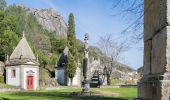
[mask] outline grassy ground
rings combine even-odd
[[[120,85],[125,84],[125,81],[117,79],[112,79],[111,81],[111,85]]]
[[[0,88],[16,88],[16,87],[2,83],[0,83]]]
[[[82,89],[70,88],[65,88],[67,89],[53,90],[36,91],[24,92],[12,92],[0,93],[0,100],[7,100],[11,99],[16,100],[133,100],[134,96],[135,98],[137,94],[137,89],[135,88],[107,88],[95,89],[91,89],[91,91],[98,93],[100,93],[100,95],[86,96],[81,96],[73,95],[70,93],[75,92],[80,92],[81,90]]]

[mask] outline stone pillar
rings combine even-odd
[[[83,67],[83,75],[84,79],[83,82],[83,86],[82,93],[85,94],[89,93],[90,85],[89,77],[88,77],[90,73],[89,72],[89,61],[88,52],[89,54],[88,42],[87,42],[89,38],[89,36],[86,32],[84,40],[85,41],[84,44],[84,54]]]
[[[145,100],[169,100],[170,96],[170,0],[145,0],[144,3],[144,69],[143,76],[138,84],[138,97]]]

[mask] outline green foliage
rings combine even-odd
[[[61,38],[54,37],[50,38],[52,47],[52,49],[51,49],[53,53],[57,53],[58,54],[62,53],[64,49],[67,45],[67,40],[65,38]]]
[[[9,89],[14,88],[14,89],[18,87],[10,85],[4,83],[0,83],[0,88],[4,88]]]
[[[69,18],[68,27],[68,31],[67,36],[68,34],[67,38],[68,42],[68,47],[71,54],[76,61],[77,59],[77,42],[75,32],[75,26],[74,17],[73,13],[70,13]]]
[[[4,83],[4,76],[0,76],[0,83]]]
[[[76,63],[73,57],[69,57],[67,67],[67,74],[71,79],[72,82],[72,79],[74,76],[76,72]]]
[[[10,54],[12,53],[13,47],[15,47],[18,41],[18,37],[16,33],[15,34],[16,26],[16,21],[14,17],[15,16],[13,16],[9,14],[5,14],[4,11],[0,11],[0,20],[1,18],[0,23],[0,60],[3,61],[5,60],[5,55]]]
[[[7,5],[6,1],[4,0],[0,0],[0,10],[4,10]]]
[[[12,31],[8,29],[9,30],[5,30],[3,35],[2,36],[2,40],[1,44],[2,42],[4,46],[3,47],[5,54],[11,54],[13,50],[13,47],[17,45],[18,41],[19,40],[17,34],[16,36],[15,32]]]
[[[34,53],[38,55],[39,62],[41,67],[45,68],[49,61],[48,62],[48,57],[45,55],[44,55],[42,51],[34,48],[34,50],[33,48]]]
[[[72,83],[72,79],[74,76],[76,72],[76,65],[77,67],[76,63],[77,59],[78,61],[77,57],[77,53],[78,55],[77,50],[77,45],[76,40],[77,42],[75,34],[75,25],[73,12],[72,14],[71,12],[69,16],[68,27],[67,39],[69,51],[68,63],[67,68],[67,73],[69,77],[71,80],[71,85]]]
[[[50,74],[47,72],[49,71],[44,68],[40,67],[39,71],[40,69],[40,75],[39,76],[40,80],[46,80],[50,78]]]
[[[5,11],[5,12],[8,16],[9,14],[14,16],[15,18],[15,20],[17,20],[16,24],[16,28],[15,32],[20,36],[22,36],[22,32],[25,31],[26,34],[25,34],[28,41],[30,43],[38,49],[40,49],[43,53],[47,55],[49,52],[50,54],[51,49],[51,45],[49,36],[45,35],[48,33],[50,33],[41,27],[36,19],[33,14],[29,13],[24,9],[21,7],[13,5],[14,6],[9,6]]]

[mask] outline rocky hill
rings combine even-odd
[[[67,31],[67,26],[63,19],[63,18],[56,10],[52,9],[39,9],[41,10],[35,9],[33,9],[31,10],[33,14],[37,19],[37,20],[39,23],[41,25],[46,29],[51,32],[57,33],[55,34],[59,36],[65,37],[68,35],[66,35]]]
[[[26,7],[22,5],[16,5],[20,7],[21,7],[27,11],[28,13],[32,13],[36,18],[38,22],[42,27],[50,32],[56,33],[57,36],[66,37],[67,35],[66,36],[67,30],[67,25],[64,20],[62,16],[61,16],[59,12],[54,9],[51,8],[47,9],[31,9]]]

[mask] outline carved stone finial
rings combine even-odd
[[[84,40],[88,40],[89,39],[89,35],[90,34],[86,33],[85,34]]]
[[[22,38],[25,38],[25,32],[23,30],[23,34]]]

